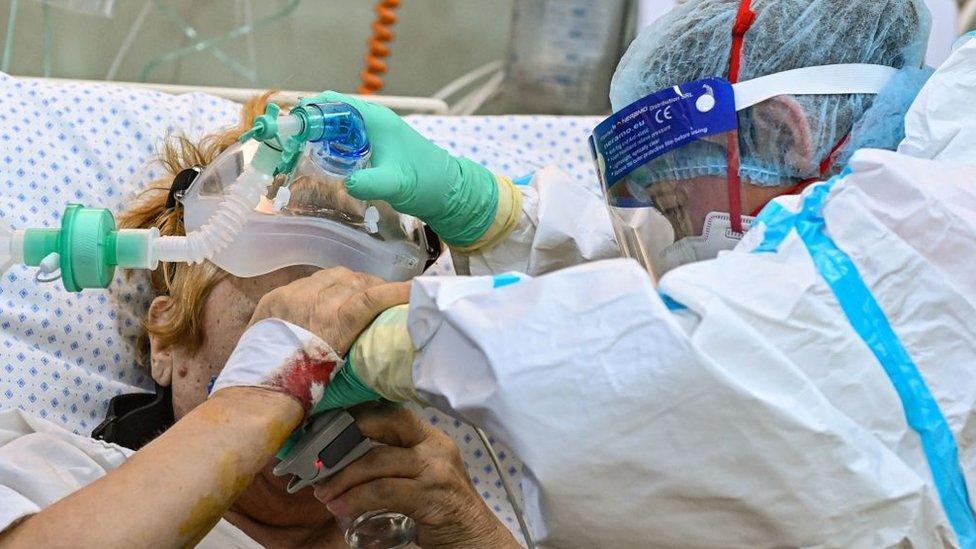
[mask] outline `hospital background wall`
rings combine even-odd
[[[292,14],[256,33],[254,45],[261,81],[258,85],[234,73],[208,53],[194,54],[164,65],[151,74],[148,81],[177,84],[246,87],[271,87],[300,90],[337,89],[347,91],[356,89],[374,16],[372,0],[302,0]],[[513,0],[405,0],[399,9],[386,92],[393,94],[426,96],[467,71],[506,55]],[[198,30],[201,37],[212,37],[242,25],[242,3],[237,0],[115,0],[111,18],[77,14],[58,8],[49,8],[53,45],[51,59],[52,77],[103,80],[124,38],[146,1],[169,7]],[[140,75],[148,63],[164,52],[171,51],[192,42],[156,8],[152,10],[114,80],[141,81]],[[14,49],[9,72],[17,75],[42,76],[44,67],[42,5],[35,0],[20,0],[14,34]],[[289,0],[263,0],[253,3],[255,20],[288,6]],[[248,65],[247,40],[238,39],[219,46]],[[0,33],[5,33],[12,0],[0,0]]]
[[[337,89],[350,92],[358,86],[374,15],[374,0],[46,0],[52,4],[113,5],[111,17],[79,14],[56,7],[44,8],[40,0],[0,0],[0,44],[7,44],[11,7],[18,6],[8,63],[8,72],[15,75],[104,80],[127,34],[147,2],[152,7],[112,80],[143,81],[172,84],[303,90]],[[428,96],[457,77],[488,62],[507,58],[514,0],[404,0],[399,10],[385,94]],[[218,46],[245,67],[257,67],[257,78],[249,79],[232,70],[208,52],[194,53],[160,65],[147,76],[146,69],[153,61],[196,40],[218,36],[245,23],[248,8],[253,21],[259,21],[298,2],[293,11],[249,36],[229,41]],[[961,4],[965,19],[976,18],[976,0],[927,0],[935,20],[929,63],[938,65],[947,55],[955,35],[955,18]],[[681,0],[635,0],[637,25],[647,25]],[[165,15],[165,9],[187,22],[198,35],[194,38]],[[43,25],[46,10],[49,26]]]

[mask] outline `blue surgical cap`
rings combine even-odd
[[[931,23],[929,11],[922,0],[752,0],[752,8],[757,17],[745,37],[740,82],[796,68],[835,64],[860,63],[884,65],[902,70],[882,92],[876,95],[791,95],[809,124],[812,143],[800,151],[788,116],[769,116],[769,101],[739,112],[739,131],[742,178],[753,184],[767,186],[786,184],[820,175],[820,164],[848,134],[851,138],[835,158],[831,171],[843,166],[856,149],[868,146],[894,150],[904,136],[904,115],[931,72],[922,69]],[[740,0],[692,0],[676,8],[640,33],[620,62],[611,85],[611,101],[615,112],[658,90],[712,76],[728,77],[733,28],[740,5]],[[725,175],[727,167],[725,147],[717,143],[701,141],[659,159],[647,167],[654,180],[680,180],[707,175]]]

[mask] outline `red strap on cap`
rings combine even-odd
[[[837,143],[823,160],[819,166],[821,179],[822,178],[829,174],[831,168],[835,161],[837,154],[847,145],[851,138],[851,134],[849,133],[840,140]]]
[[[751,9],[751,0],[742,0],[737,15],[732,31],[733,38],[732,45],[730,65],[728,80],[733,84],[738,83],[740,75],[742,52],[743,52],[745,35],[750,29],[756,18],[756,14]]]
[[[731,228],[735,233],[744,233],[742,222],[741,183],[739,172],[741,163],[739,151],[738,131],[729,134],[727,140],[728,195],[729,199]],[[733,84],[740,82],[741,62],[746,34],[755,22],[756,14],[751,8],[751,0],[741,0],[735,23],[732,30],[733,36],[728,80]],[[820,164],[820,177],[803,180],[783,194],[787,195],[800,193],[808,186],[823,178],[828,174],[837,154],[850,140],[849,133],[838,142]],[[750,215],[756,217],[765,204]]]
[[[738,132],[734,131],[727,136],[727,180],[731,227],[734,232],[742,234],[744,231],[742,222],[741,181],[739,174],[740,162]],[[735,23],[732,30],[733,37],[730,58],[730,66],[728,80],[733,84],[737,83],[740,77],[742,53],[744,48],[745,36],[755,21],[757,15],[751,9],[751,0],[741,0]]]

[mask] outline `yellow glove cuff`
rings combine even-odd
[[[350,361],[358,377],[369,387],[388,400],[396,402],[415,402],[419,404],[425,404],[415,390],[412,377],[412,368],[414,356],[414,347],[407,329],[408,305],[402,305],[390,309],[379,315],[370,327],[360,335],[350,351]]]
[[[483,236],[471,245],[463,247],[452,247],[456,251],[463,254],[472,254],[490,249],[507,238],[515,228],[522,214],[522,195],[510,179],[504,176],[495,175],[495,179],[499,189],[499,201],[496,215],[492,224]]]

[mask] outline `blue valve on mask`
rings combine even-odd
[[[359,169],[365,168],[368,163],[371,151],[366,134],[365,124],[360,114],[352,107],[343,103],[327,102],[323,103],[312,103],[298,107],[308,112],[314,112],[316,122],[322,124],[321,129],[316,131],[317,139],[309,138],[309,153],[315,164],[328,173],[344,177]]]
[[[322,96],[315,96],[303,100],[285,116],[280,116],[280,108],[275,104],[269,104],[264,115],[257,118],[252,129],[240,137],[241,143],[253,139],[282,152],[275,170],[277,174],[291,174],[308,146],[311,150],[311,155],[319,167],[334,175],[345,176],[368,165],[370,147],[363,118],[355,108],[344,103],[328,101]]]

